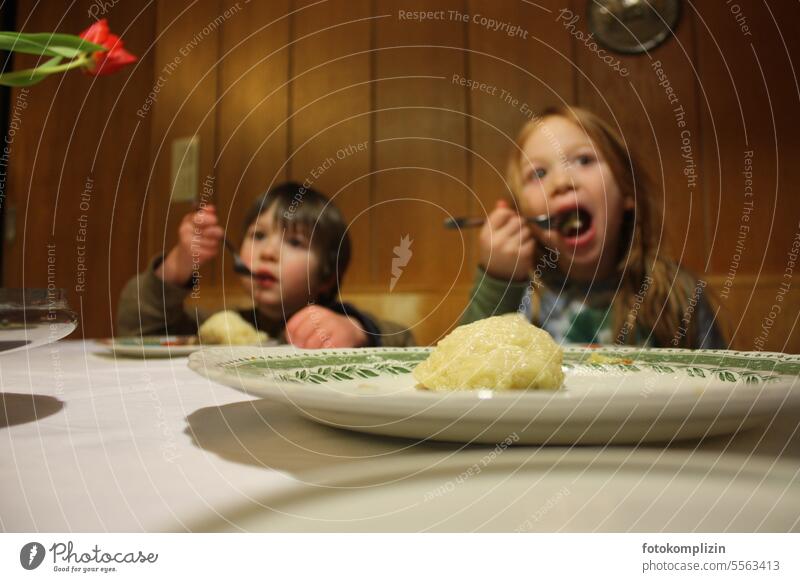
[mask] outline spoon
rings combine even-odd
[[[256,277],[248,267],[247,267],[231,242],[223,235],[224,246],[229,250],[233,258],[233,269],[236,273],[252,277]]]
[[[444,221],[445,228],[454,229],[468,228],[482,226],[487,220],[483,218],[457,217],[459,218],[451,217]],[[533,224],[545,229],[549,229],[557,227],[561,217],[557,217],[546,215],[538,215],[536,216],[525,217],[525,221],[529,224]],[[556,225],[552,224],[556,221]]]

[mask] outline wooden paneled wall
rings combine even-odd
[[[665,217],[660,234],[675,256],[718,291],[736,348],[800,351],[796,317],[800,304],[797,277],[787,261],[800,227],[800,199],[791,192],[800,179],[800,167],[791,161],[800,151],[794,113],[800,102],[794,62],[800,54],[800,39],[788,29],[800,12],[796,4],[737,0],[737,13],[726,3],[684,2],[683,18],[672,40],[646,55],[618,57],[630,74],[624,77],[600,59],[586,40],[585,0],[493,1],[280,0],[267,2],[203,0],[188,4],[159,1],[143,5],[123,0],[109,7],[107,16],[135,53],[145,56],[137,70],[96,82],[79,76],[50,81],[31,90],[25,122],[37,128],[15,142],[12,200],[40,210],[17,213],[17,239],[6,246],[6,285],[25,277],[26,285],[46,283],[40,236],[22,238],[20,233],[44,233],[53,221],[55,191],[76,206],[89,163],[73,152],[93,151],[98,135],[122,136],[115,145],[103,142],[109,158],[91,221],[95,239],[91,311],[84,311],[84,333],[107,336],[115,299],[124,280],[174,243],[177,223],[191,204],[170,204],[170,147],[175,138],[197,135],[200,141],[200,180],[214,184],[212,197],[233,240],[241,236],[240,222],[249,203],[272,184],[287,179],[311,183],[332,197],[349,219],[355,251],[342,294],[359,305],[412,327],[421,343],[431,343],[452,327],[465,305],[477,258],[475,234],[444,231],[440,224],[448,215],[481,214],[505,194],[504,167],[518,129],[541,107],[563,103],[587,106],[615,125],[644,160],[658,188]],[[66,15],[28,1],[20,2],[19,23],[24,30],[83,28],[92,2],[81,2]],[[201,305],[245,302],[226,255],[204,271]],[[404,236],[412,238],[412,258],[390,293],[392,251]],[[67,254],[77,216],[61,203],[55,232]],[[486,27],[476,15],[521,27],[515,35]],[[752,196],[746,195],[745,156],[752,152]],[[83,99],[93,100],[93,121],[73,125],[86,108]],[[413,20],[409,13],[441,10],[439,19]],[[69,264],[58,275],[63,286],[75,286]],[[144,117],[136,115],[156,85],[159,89]],[[486,84],[487,91],[469,89],[464,79]],[[46,152],[36,146],[39,134],[48,136]],[[51,110],[71,124],[55,123],[46,114]],[[579,17],[570,27],[563,8]],[[672,102],[665,89],[664,77],[673,91]]]

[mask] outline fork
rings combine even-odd
[[[456,217],[449,217],[444,222],[445,228],[454,229],[468,228],[481,226],[486,223],[486,218]],[[544,229],[548,229],[555,228],[553,222],[560,222],[557,217],[546,215],[539,215],[535,216],[525,217],[525,221],[529,224],[532,224]]]

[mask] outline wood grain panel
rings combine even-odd
[[[368,285],[370,278],[370,167],[372,155],[371,116],[371,1],[332,0],[321,4],[305,0],[296,4],[297,11],[293,16],[294,43],[291,75],[292,89],[291,145],[288,163],[292,179],[312,186],[329,196],[342,211],[349,224],[353,253],[345,281],[349,286]]]
[[[778,273],[786,263],[786,253],[798,226],[796,218],[800,217],[800,200],[789,193],[800,178],[800,167],[791,162],[792,154],[800,151],[800,139],[794,126],[780,121],[790,119],[798,104],[798,95],[786,78],[792,68],[778,28],[783,25],[783,38],[796,44],[796,34],[791,34],[785,25],[797,17],[784,3],[772,7],[777,24],[762,3],[753,1],[737,2],[748,28],[749,35],[745,34],[728,6],[702,3],[695,6],[703,25],[698,27],[699,65],[703,72],[703,89],[711,104],[703,119],[707,159],[720,162],[709,170],[713,217],[716,230],[712,259],[713,271],[726,274],[733,271]],[[752,152],[752,185],[746,183],[744,158],[747,151]],[[752,188],[752,196],[745,195],[748,185]]]
[[[474,266],[472,241],[468,239],[453,240],[452,234],[444,231],[442,221],[449,216],[462,216],[469,210],[472,194],[467,167],[468,153],[468,105],[465,87],[452,81],[454,75],[465,78],[469,58],[467,52],[467,8],[465,2],[416,2],[379,2],[380,13],[389,15],[376,21],[376,73],[375,102],[376,152],[374,184],[376,205],[373,214],[375,290],[391,295],[392,280],[396,284],[394,292],[436,292],[438,299],[419,312],[417,321],[405,322],[420,337],[419,327],[438,320],[435,331],[443,333],[456,323],[464,302],[455,291],[458,286],[469,284]],[[412,240],[408,263],[402,267],[403,237]],[[435,11],[437,19],[414,20],[415,13]],[[450,313],[454,304],[459,313]]]
[[[200,148],[199,183],[212,173],[215,146],[216,118],[214,110],[217,92],[217,66],[220,32],[222,27],[236,18],[242,18],[242,12],[234,2],[217,0],[196,3],[189,5],[159,1],[157,15],[157,41],[155,59],[154,82],[150,90],[157,92],[145,117],[151,125],[151,154],[152,174],[148,180],[147,197],[149,224],[149,243],[146,250],[141,249],[143,262],[150,260],[153,255],[168,252],[177,241],[177,228],[182,216],[192,210],[193,202],[171,203],[171,147],[173,140],[198,135]],[[214,281],[214,269],[205,269],[201,272],[208,283]]]
[[[8,208],[16,209],[15,239],[4,245],[4,285],[14,287],[45,287],[50,283],[68,289],[71,304],[80,312],[81,326],[75,335],[87,337],[110,336],[112,329],[117,298],[124,282],[137,271],[135,250],[141,233],[139,226],[148,168],[149,128],[135,116],[152,84],[151,42],[154,36],[155,8],[148,4],[120,3],[105,13],[113,32],[121,35],[129,51],[141,57],[137,65],[107,77],[90,77],[76,72],[51,78],[25,90],[14,90],[11,101],[11,117],[16,119],[8,171]],[[80,1],[67,8],[61,3],[24,2],[18,2],[17,29],[28,32],[55,30],[77,34],[92,22],[88,12],[92,2]],[[36,57],[27,56],[16,59],[17,70],[36,65]],[[48,245],[52,245],[52,269],[48,273]]]
[[[779,275],[753,275],[743,274],[735,279],[727,300],[722,302],[720,313],[727,326],[732,349],[782,352],[795,354],[800,353],[800,327],[798,317],[800,313],[800,287],[792,286],[787,290],[783,286],[785,279]],[[725,276],[714,276],[708,279],[710,285],[718,295],[726,288]]]
[[[736,2],[737,15],[725,4],[697,3],[699,67],[703,74],[700,89],[708,97],[709,105],[703,116],[706,184],[712,200],[710,216],[714,231],[711,268],[722,278],[720,296],[735,326],[741,327],[736,339],[737,345],[747,349],[797,349],[796,313],[800,308],[800,297],[793,290],[784,297],[779,287],[780,283],[797,286],[796,268],[789,264],[792,241],[800,232],[800,201],[793,191],[800,178],[800,167],[792,161],[800,149],[800,139],[791,120],[800,100],[789,76],[791,70],[790,55],[781,38],[794,47],[794,58],[798,53],[797,35],[788,30],[787,24],[795,20],[798,12],[782,2],[771,7],[774,17],[762,2]],[[774,322],[768,322],[776,304],[782,311]]]
[[[376,205],[373,211],[374,288],[390,294],[393,260],[403,255],[401,242],[405,236],[412,240],[408,264],[395,271],[396,291],[437,291],[446,302],[451,300],[453,285],[468,284],[472,277],[471,240],[454,240],[443,230],[442,221],[448,216],[466,214],[471,196],[467,171],[467,98],[465,88],[451,82],[453,75],[465,76],[466,67],[466,22],[448,18],[450,10],[466,13],[462,2],[381,2],[380,12],[389,15],[376,21],[376,157],[374,182]],[[401,9],[405,14],[421,11],[444,11],[445,19],[417,21],[401,17]],[[422,317],[437,316],[426,312]],[[443,328],[453,323],[445,320]]]
[[[699,273],[704,273],[707,256],[704,252],[707,235],[706,222],[707,195],[696,176],[701,166],[703,137],[697,116],[698,103],[693,68],[695,53],[693,29],[696,23],[686,9],[673,38],[646,54],[624,56],[611,52],[603,54],[618,60],[629,74],[625,76],[607,64],[585,39],[590,33],[586,19],[587,0],[577,0],[574,13],[580,19],[571,27],[565,26],[570,20],[562,18],[556,25],[574,38],[578,94],[578,103],[603,117],[619,130],[630,149],[638,154],[649,172],[665,218],[659,230],[670,253],[684,265]]]
[[[289,50],[289,1],[253,2],[241,5],[241,12],[225,22],[221,33],[219,81],[219,117],[215,151],[216,199],[229,239],[237,245],[243,235],[243,219],[252,202],[272,186],[286,179],[287,133]],[[224,262],[223,276],[229,287],[239,287],[239,282],[232,269],[231,257],[227,254],[220,259]],[[220,262],[215,260],[210,269],[215,273],[221,272]]]
[[[471,79],[487,86],[469,91],[470,111],[476,118],[470,121],[470,142],[475,155],[472,160],[471,174],[476,194],[470,213],[479,216],[492,209],[496,201],[509,195],[505,180],[507,164],[519,129],[545,106],[574,102],[575,85],[570,62],[571,38],[553,23],[563,0],[552,0],[531,4],[521,3],[496,3],[472,0],[469,5],[472,16],[469,26],[470,58],[469,73]],[[496,29],[484,24],[483,17],[508,26]]]

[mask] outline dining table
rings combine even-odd
[[[702,439],[620,445],[521,445],[512,441],[482,444],[384,436],[324,425],[306,417],[289,403],[259,398],[215,382],[189,369],[186,357],[146,358],[120,357],[97,339],[70,340],[0,355],[0,530],[9,532],[390,531],[632,532],[637,531],[800,532],[800,408],[794,398],[757,427]]]

